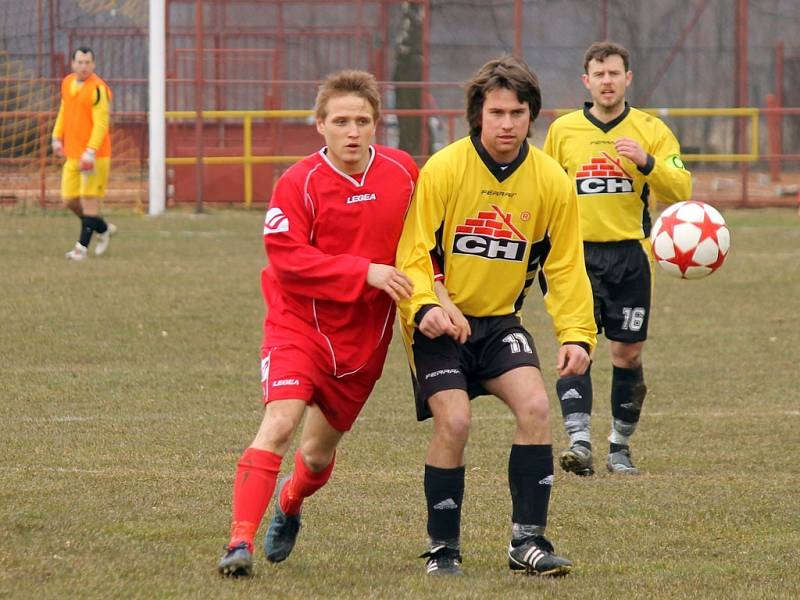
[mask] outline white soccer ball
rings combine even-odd
[[[697,201],[686,201],[671,205],[660,214],[651,231],[651,241],[655,260],[670,275],[686,279],[697,279],[705,277],[717,270],[724,262],[730,247],[730,233],[722,216],[716,209],[705,203]]]

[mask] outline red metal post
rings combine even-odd
[[[51,77],[58,78],[61,74],[61,69],[56,69],[55,32],[55,18],[53,12],[53,0],[48,0],[48,10],[49,32],[49,41],[51,69]]]
[[[196,181],[196,213],[203,213],[203,158],[204,154],[203,127],[203,120],[202,113],[204,105],[203,59],[204,35],[203,14],[204,4],[203,0],[195,0],[195,113],[196,111],[195,122],[196,161],[195,165]]]
[[[738,0],[736,8],[735,46],[736,54],[735,97],[735,105],[739,107],[746,107],[748,103],[748,57],[747,53],[748,39],[748,0]],[[747,143],[746,136],[748,122],[740,116],[737,120],[736,137],[736,151],[740,153],[747,153]],[[746,206],[748,202],[748,185],[749,165],[743,161],[740,165],[742,192],[742,205]]]
[[[421,96],[423,109],[428,109],[430,105],[429,100],[429,90],[428,85],[430,77],[430,57],[429,52],[430,30],[430,0],[423,0],[422,39],[422,82],[423,88]],[[421,134],[421,148],[422,154],[427,155],[430,151],[429,132],[428,125],[429,119],[424,115]]]
[[[775,86],[776,106],[781,109],[784,105],[784,45],[782,41],[776,44],[775,55]],[[782,152],[782,146],[783,116],[780,112],[777,114],[776,127],[776,140],[778,152]],[[780,166],[780,161],[777,162]],[[781,176],[779,171],[778,176]]]
[[[375,76],[378,81],[385,81],[385,67],[386,59],[385,48],[389,38],[389,25],[388,12],[386,6],[386,0],[381,0],[380,5],[380,24],[379,28],[380,34],[380,39],[376,51],[376,63]]]
[[[38,0],[37,3],[37,74],[40,78],[44,77],[43,70],[43,9],[42,0]]]
[[[602,0],[601,5],[600,29],[599,34],[599,39],[604,40],[608,39],[608,0]]]
[[[770,153],[769,163],[770,181],[775,182],[780,181],[780,160],[778,156],[781,152],[780,139],[780,115],[777,111],[771,110],[767,112],[767,125],[769,153]],[[775,94],[768,94],[766,97],[766,104],[769,109],[775,109],[779,108]]]
[[[46,171],[47,149],[50,144],[46,143],[49,139],[47,128],[46,115],[40,113],[38,117],[39,125],[40,147],[40,205],[43,210],[46,205]]]
[[[275,80],[284,80],[284,60],[287,55],[286,50],[286,34],[284,26],[284,21],[283,2],[279,2],[277,8],[277,47],[280,54],[279,59],[275,62],[278,68],[275,74]],[[278,109],[282,108],[285,86],[281,85],[277,89],[276,97],[277,101],[276,105],[271,108]]]
[[[357,15],[355,41],[355,56],[351,56],[350,64],[357,65],[362,58],[361,49],[362,51],[363,35],[363,0],[357,0],[356,5],[356,11]],[[374,68],[373,65],[368,64],[371,57],[370,53],[367,53],[367,64],[365,68],[369,70]]]
[[[212,13],[214,21],[214,26],[213,37],[214,43],[212,52],[214,56],[214,79],[218,81],[226,76],[221,72],[226,68],[230,70],[233,59],[229,60],[227,56],[223,58],[221,52],[217,51],[224,47],[224,42],[223,31],[225,26],[224,21],[224,7],[219,4],[218,0],[214,0],[212,7]],[[225,94],[223,93],[222,84],[214,83],[214,103],[213,108],[217,110],[224,110],[228,107],[225,104]],[[220,129],[224,126],[220,120],[219,124]]]
[[[170,33],[170,8],[171,0],[165,0],[165,54],[165,75],[167,80],[165,87],[165,109],[168,110],[176,106],[171,100],[171,93],[170,79],[176,77],[176,61],[173,57],[172,47]],[[168,133],[169,127],[167,123],[167,143],[169,143],[169,137]]]

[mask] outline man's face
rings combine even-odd
[[[80,51],[77,51],[71,65],[73,71],[77,76],[78,80],[83,81],[93,74],[95,66],[95,62],[92,53],[84,53]]]
[[[518,154],[520,148],[528,134],[530,123],[530,108],[527,104],[519,100],[515,91],[505,88],[496,88],[486,93],[481,115],[481,132],[480,139],[482,144],[496,162],[501,163],[508,163],[514,160]]]
[[[348,174],[356,174],[364,171],[369,160],[369,145],[373,140],[376,128],[372,107],[367,100],[359,96],[349,94],[331,97],[326,106],[326,118],[317,120],[317,130],[322,135],[328,148],[327,156],[336,167]]]
[[[630,85],[632,78],[632,73],[625,70],[622,57],[618,55],[610,55],[602,61],[593,59],[588,63],[587,73],[582,76],[585,87],[589,90],[592,100],[596,106],[603,109],[607,112],[612,112],[624,105],[626,88]]]

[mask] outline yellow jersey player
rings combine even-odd
[[[612,426],[607,466],[611,473],[636,474],[639,470],[632,464],[629,441],[638,424],[646,391],[642,366],[642,351],[650,318],[652,263],[649,235],[651,224],[649,209],[652,193],[660,201],[670,203],[689,199],[691,195],[691,177],[681,161],[678,141],[666,125],[658,118],[629,106],[625,100],[626,90],[632,80],[627,49],[611,41],[592,44],[585,53],[582,80],[592,99],[581,109],[554,120],[548,132],[543,149],[561,165],[572,180],[578,199],[587,272],[592,284],[597,332],[604,332],[608,341],[613,370],[611,390]],[[570,438],[570,447],[559,457],[563,470],[585,476],[593,474],[590,432],[592,392],[589,370],[585,374],[561,378],[557,385],[566,430]]]
[[[467,116],[471,134],[440,150],[423,167],[399,244],[396,265],[413,281],[413,295],[399,303],[404,339],[412,369],[418,420],[433,417],[433,435],[427,451],[424,478],[429,546],[424,555],[427,573],[434,575],[461,575],[460,523],[465,479],[465,450],[470,428],[471,398],[492,393],[508,406],[516,422],[509,460],[508,476],[512,502],[512,537],[507,552],[510,571],[529,575],[562,576],[572,570],[570,561],[557,555],[544,534],[553,479],[553,460],[547,396],[532,335],[521,325],[519,310],[538,274],[561,347],[557,359],[560,375],[578,375],[586,371],[596,339],[590,285],[585,271],[575,193],[568,178],[556,162],[526,142],[542,104],[537,77],[523,61],[509,56],[486,63],[467,85]],[[438,298],[431,256],[442,273],[448,297]]]
[[[55,155],[66,159],[62,171],[61,195],[65,205],[81,219],[79,238],[73,249],[65,254],[68,259],[80,261],[88,257],[88,248],[93,232],[99,234],[94,253],[99,256],[106,252],[111,236],[116,230],[115,226],[106,222],[100,215],[100,204],[105,195],[110,166],[111,150],[109,131],[109,119],[111,91],[108,85],[94,73],[95,59],[93,49],[81,46],[72,53],[72,72],[62,81],[60,106],[52,135],[52,148]]]

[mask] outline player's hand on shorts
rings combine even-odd
[[[448,335],[458,340],[459,332],[452,320],[441,306],[435,306],[425,313],[418,326],[420,332],[430,339],[434,339],[442,335]]]
[[[83,153],[80,158],[80,167],[81,171],[90,171],[94,169],[96,152],[95,150],[87,148]]]
[[[460,310],[452,301],[446,288],[439,280],[434,283],[434,289],[437,296],[443,309],[454,325],[456,329],[457,334],[454,338],[461,343],[465,343],[471,334],[471,328],[468,321]]]
[[[371,286],[384,291],[397,303],[401,300],[410,298],[413,291],[413,286],[411,280],[402,272],[397,269],[393,266],[375,263],[370,263],[367,275],[367,283]]]
[[[61,139],[57,138],[52,138],[51,143],[52,150],[54,155],[60,158],[64,157],[63,143]]]
[[[585,349],[581,345],[567,343],[561,346],[558,353],[556,368],[560,377],[575,375],[581,375],[585,373],[590,364],[591,358]]]
[[[618,154],[630,160],[639,167],[644,167],[647,163],[647,154],[643,148],[633,139],[623,137],[615,140],[615,148]]]

